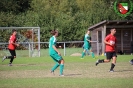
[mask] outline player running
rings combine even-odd
[[[10,66],[12,66],[12,61],[13,63],[14,58],[16,58],[16,54],[15,50],[17,46],[18,46],[20,45],[16,43],[16,37],[17,31],[13,29],[12,31],[12,35],[10,37],[9,42],[8,49],[11,55],[12,56],[5,56],[2,58],[2,62],[6,59],[10,59],[9,67]]]
[[[91,54],[93,59],[94,57],[95,59],[95,56],[91,49],[91,42],[92,42],[90,38],[90,31],[88,29],[84,37],[84,48],[83,46],[84,49],[82,53],[81,59],[83,59],[85,55],[85,54],[88,50],[89,54]]]
[[[98,60],[97,59],[96,66],[100,63],[103,63],[110,62],[111,58],[112,59],[111,68],[110,67],[110,72],[114,72],[114,70],[113,70],[115,66],[116,62],[117,55],[116,54],[116,50],[115,52],[116,48],[116,37],[114,36],[116,32],[116,30],[117,29],[113,28],[109,31],[112,32],[106,36],[104,42],[106,45],[105,45],[106,59]]]
[[[65,76],[63,75],[64,65],[64,60],[61,55],[61,54],[55,46],[56,46],[56,38],[58,35],[58,31],[57,30],[53,30],[52,32],[51,30],[51,34],[54,35],[50,38],[49,43],[49,54],[56,63],[51,70],[51,74],[52,72],[54,75],[54,70],[58,69],[56,68],[60,66],[60,75],[58,76]]]

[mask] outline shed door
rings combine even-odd
[[[130,53],[131,41],[131,30],[123,30],[123,36],[122,34],[123,40],[123,52],[126,53]]]

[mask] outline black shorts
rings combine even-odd
[[[108,59],[112,59],[113,57],[117,57],[116,52],[106,52],[106,58]]]
[[[12,56],[16,56],[16,54],[15,50],[13,50],[9,49],[9,51],[11,55]]]

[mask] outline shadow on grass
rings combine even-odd
[[[16,64],[13,66],[32,66],[37,65],[39,64]]]
[[[122,72],[133,71],[133,70],[121,70],[117,71],[114,72]]]
[[[67,74],[64,76],[74,76],[81,75],[83,74]]]

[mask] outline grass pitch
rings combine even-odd
[[[8,65],[9,61],[8,59],[3,62],[0,62],[0,88],[132,88],[133,84],[133,65],[130,65],[129,60],[131,60],[133,57],[133,56],[129,55],[122,55],[117,57],[117,63],[113,73],[108,72],[110,68],[110,63],[99,64],[98,66],[95,66],[95,63],[96,59],[92,59],[91,56],[85,56],[85,58],[84,59],[80,59],[80,57],[68,56],[63,57],[65,60],[64,77],[59,77],[59,68],[55,71],[55,75],[50,74],[50,70],[51,68],[54,64],[53,60],[48,56],[44,57],[36,58],[29,58],[25,57],[23,58],[18,57],[14,60],[13,65],[14,66],[9,67]],[[101,56],[97,58],[106,58],[103,56]]]

